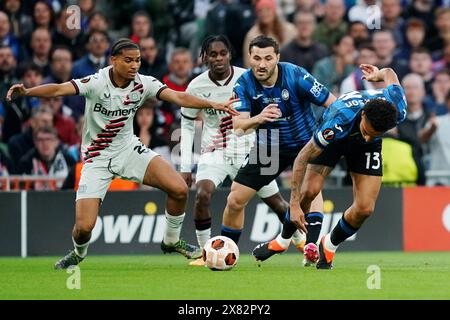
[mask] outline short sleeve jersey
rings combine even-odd
[[[406,98],[402,87],[394,84],[382,89],[374,89],[362,91],[352,91],[341,96],[332,104],[326,110],[323,115],[320,123],[314,135],[314,139],[317,145],[322,148],[326,147],[331,143],[341,140],[359,132],[359,128],[355,126],[359,122],[361,113],[367,101],[378,98],[384,99],[392,103],[396,107],[398,112],[397,123],[401,123],[406,118],[407,106]]]
[[[149,98],[158,98],[161,91],[167,87],[153,77],[137,74],[134,80],[125,88],[119,88],[114,81],[112,75],[112,67],[110,66],[100,70],[96,74],[80,79],[71,80],[78,94],[86,98],[85,114],[85,124],[83,130],[82,145],[81,149],[84,161],[92,162],[95,159],[100,159],[111,158],[118,154],[132,142],[133,130],[133,118],[138,108]]]
[[[289,63],[278,63],[278,77],[274,87],[265,87],[261,85],[250,70],[244,73],[235,85],[234,90],[234,96],[241,100],[233,105],[240,112],[250,112],[251,117],[260,114],[265,107],[270,104],[277,104],[282,114],[282,115],[277,121],[260,125],[257,130],[258,143],[267,145],[278,144],[281,149],[295,149],[304,145],[312,136],[316,122],[311,109],[311,104],[321,105],[325,103],[329,95],[329,91],[310,74],[305,69]]]

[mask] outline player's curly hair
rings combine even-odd
[[[398,112],[396,106],[388,101],[383,99],[378,98],[370,100],[366,103],[363,109],[368,120],[372,126],[375,131],[379,132],[385,132],[393,128],[397,125]]]
[[[213,42],[222,42],[228,50],[229,51],[231,56],[233,56],[233,48],[230,41],[229,40],[225,35],[211,35],[207,37],[206,37],[203,42],[201,48],[200,54],[199,55],[203,62],[204,61],[205,61],[208,54],[208,51],[210,47]]]

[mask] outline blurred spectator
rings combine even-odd
[[[40,103],[38,98],[34,97],[18,97],[9,102],[4,100],[5,114],[5,122],[3,128],[3,141],[8,142],[11,137],[22,132],[22,129],[31,116],[33,109],[38,108]],[[42,69],[34,63],[26,63],[21,66],[19,70],[21,81],[26,88],[34,87],[42,84],[43,78]],[[6,87],[7,90],[10,87]]]
[[[20,38],[26,34],[30,33],[33,27],[33,24],[30,16],[24,14],[22,6],[22,0],[4,0],[4,11],[8,14],[11,25],[11,31],[16,37]]]
[[[17,62],[10,47],[0,44],[0,102],[2,102],[10,86],[16,82],[15,74]]]
[[[22,156],[27,152],[34,147],[33,137],[33,133],[38,129],[43,127],[52,126],[53,122],[53,114],[51,110],[44,108],[39,108],[37,109],[33,109],[32,113],[32,117],[30,123],[30,127],[26,128],[22,133],[15,135],[10,138],[8,142],[8,146],[11,157],[14,163],[17,164]]]
[[[317,42],[312,39],[316,26],[316,17],[310,12],[299,11],[295,17],[295,24],[297,28],[297,38],[292,41],[282,48],[280,52],[281,61],[285,61],[290,62],[302,67],[303,67],[311,73],[315,62],[327,56],[328,52],[325,46]]]
[[[248,32],[245,37],[242,50],[243,56],[244,67],[249,67],[249,45],[252,40],[259,35],[265,35],[273,38],[278,42],[280,47],[282,47],[297,37],[297,29],[293,24],[283,20],[277,15],[277,8],[275,0],[258,0],[255,5],[256,15],[256,23]]]
[[[450,43],[450,8],[438,8],[435,12],[435,25],[438,32],[435,34],[426,41],[426,46],[431,52],[439,50],[443,48],[445,44]]]
[[[165,140],[163,136],[159,135],[162,133],[162,129],[157,122],[155,114],[155,110],[157,107],[158,101],[151,100],[147,100],[137,111],[134,119],[134,134],[139,137],[141,142],[146,146],[150,148],[154,151],[162,155],[164,159],[170,162],[170,149],[167,140]]]
[[[314,39],[323,44],[327,46],[327,47],[330,52],[332,51],[337,39],[343,35],[347,33],[347,24],[344,20],[345,10],[345,6],[343,0],[327,0],[324,6],[324,18],[318,25],[315,32]]]
[[[1,11],[0,12],[0,44],[3,45],[9,46],[12,50],[13,54],[18,61],[22,57],[20,43],[18,39],[14,34],[11,29],[11,27],[8,16],[5,12]]]
[[[131,29],[131,34],[129,38],[134,42],[138,44],[139,44],[140,39],[150,37],[152,34],[152,28],[151,19],[149,15],[144,11],[139,11],[134,14],[132,18]]]
[[[402,85],[404,89],[408,107],[408,112],[405,120],[397,126],[397,134],[398,138],[411,144],[413,148],[413,152],[416,162],[418,170],[418,177],[417,184],[424,185],[426,180],[425,175],[425,168],[423,160],[424,151],[422,147],[422,142],[419,137],[419,132],[424,127],[428,120],[429,116],[425,111],[423,103],[425,96],[425,88],[423,80],[418,74],[407,74],[402,81]]]
[[[189,50],[185,48],[177,48],[172,52],[169,67],[169,71],[171,72],[163,77],[163,82],[170,88],[177,91],[185,91],[191,79],[191,74],[193,66],[193,61],[192,56]]]
[[[392,32],[389,30],[382,29],[374,32],[372,39],[372,43],[374,47],[378,57],[379,63],[378,67],[383,68],[389,67],[393,69],[397,74],[400,80],[405,76],[408,71],[408,63],[405,61],[397,59],[394,59],[396,44]]]
[[[59,146],[59,142],[56,130],[51,127],[43,127],[36,130],[33,136],[35,147],[30,150],[20,159],[18,167],[18,172],[22,174],[29,174],[39,176],[48,176],[54,178],[61,178],[65,179],[68,175],[75,163],[71,157]],[[58,182],[54,185],[49,182],[40,182],[38,181],[34,183],[34,190],[53,190],[60,189],[64,180]]]
[[[176,27],[172,32],[173,44],[176,47],[184,47],[188,48],[193,56],[197,56],[199,51],[200,41],[204,36],[204,32],[203,23],[210,5],[210,0],[169,0],[169,10],[172,16],[173,22]]]
[[[411,0],[407,9],[402,13],[406,17],[414,17],[422,20],[426,25],[427,34],[427,38],[433,37],[436,32],[433,22],[435,17],[434,14],[434,0]]]
[[[234,49],[232,57],[234,65],[243,66],[243,51],[245,51],[244,56],[248,53],[245,50],[240,50],[244,45],[245,36],[254,24],[255,20],[254,6],[252,5],[251,0],[232,1],[228,0],[222,0],[217,2],[208,12],[205,21],[205,36],[223,34],[227,36]]]
[[[411,51],[422,46],[425,39],[426,27],[422,20],[414,18],[410,18],[406,24],[405,38],[406,40],[401,48],[399,54],[396,56],[399,58],[408,61],[410,60]]]
[[[433,65],[433,70],[435,73],[441,70],[447,69],[450,70],[450,43],[446,44],[442,51],[439,55],[435,60],[436,60]]]
[[[43,83],[63,83],[71,80],[71,75],[73,70],[72,65],[72,53],[69,48],[63,45],[58,45],[53,47],[51,51],[50,62],[50,68],[51,72],[48,76],[44,78]],[[84,97],[74,95],[70,96],[64,96],[64,105],[65,107],[64,114],[68,116],[72,116],[74,119],[78,119],[79,116],[84,113]]]
[[[351,7],[348,13],[348,19],[350,22],[355,21],[360,21],[369,25],[373,23],[376,23],[375,19],[380,19],[379,1],[375,0],[361,0]]]
[[[91,30],[87,38],[86,48],[88,53],[84,56],[75,62],[72,71],[72,77],[76,79],[77,78],[82,78],[89,75],[97,73],[101,69],[109,65],[108,57],[107,53],[110,45],[108,35],[105,31],[97,30]]]
[[[435,74],[434,80],[432,84],[432,95],[431,100],[432,98],[431,104],[434,108],[430,111],[438,116],[446,114],[448,112],[448,108],[446,104],[446,100],[450,92],[450,74],[448,70],[442,70]]]
[[[159,54],[159,50],[157,46],[154,38],[150,37],[141,39],[139,44],[141,52],[141,66],[139,72],[144,75],[149,75],[154,77],[161,81],[168,72],[167,65],[163,56]]]
[[[80,137],[77,135],[75,121],[70,117],[66,114],[71,111],[68,106],[63,105],[63,97],[53,97],[51,98],[40,98],[41,106],[48,108],[52,111],[53,115],[53,127],[57,130],[58,136],[62,143],[68,146],[74,145],[79,143]]]
[[[41,0],[34,3],[33,13],[32,18],[33,16],[34,29],[41,27],[46,29],[51,30],[54,26],[55,15],[53,9],[46,1]]]
[[[71,79],[72,67],[72,53],[69,48],[61,45],[56,45],[58,46],[53,47],[50,54],[50,74],[44,79],[44,83],[61,83],[69,81]]]
[[[423,130],[421,130],[420,134],[422,142],[429,144],[429,170],[446,171],[447,175],[445,176],[435,176],[427,180],[427,185],[445,185],[450,186],[450,138],[449,140],[450,132],[450,95],[447,95],[446,99],[447,107],[449,112],[447,114],[439,116],[432,116]]]
[[[323,14],[323,5],[322,5],[320,0],[295,0],[295,7],[296,9],[292,13],[287,15],[287,20],[291,22],[294,22],[296,13],[300,11],[310,12],[315,15],[316,18],[322,18]]]
[[[109,29],[109,23],[108,19],[103,13],[96,11],[91,14],[88,19],[88,26],[87,33],[91,30],[101,30],[107,32]]]
[[[189,50],[185,48],[176,48],[172,53],[169,65],[169,69],[170,73],[163,77],[163,83],[167,85],[170,88],[177,91],[185,91],[190,81],[193,67],[193,62],[191,54]],[[171,141],[170,136],[171,132],[180,125],[180,108],[167,102],[164,102],[161,108],[164,114],[165,120],[165,128],[164,137],[167,141]]]
[[[370,41],[369,31],[365,23],[364,23],[360,21],[354,21],[348,24],[348,34],[352,37],[354,41],[355,47],[357,47],[361,44]]]
[[[341,94],[353,91],[376,89],[377,87],[384,86],[384,83],[370,82],[362,79],[363,74],[359,68],[355,68],[353,72],[343,80],[340,89]],[[357,65],[364,64],[378,65],[378,60],[377,56],[373,47],[370,43],[360,45],[358,49]]]
[[[394,37],[395,41],[398,46],[403,46],[404,40],[404,20],[401,16],[402,11],[401,4],[401,0],[381,0],[381,13],[382,11],[381,27],[385,29],[391,30]]]
[[[76,163],[83,161],[81,154],[81,145],[83,133],[83,129],[85,121],[85,119],[84,115],[79,118],[79,119],[76,125],[76,132],[78,137],[80,137],[78,143],[72,145],[67,148],[68,153]]]
[[[347,34],[337,38],[334,48],[334,55],[324,58],[316,63],[313,70],[313,74],[319,82],[325,86],[332,92],[338,96],[341,83],[355,68],[355,58],[356,52],[354,46],[353,39]]]
[[[78,0],[78,6],[80,7],[81,15],[81,29],[83,33],[87,32],[88,28],[89,17],[95,10],[96,1],[94,0]]]
[[[56,22],[56,31],[53,37],[53,45],[63,45],[68,47],[72,49],[73,59],[76,60],[82,57],[86,52],[84,42],[84,36],[80,29],[76,28],[71,28],[70,24],[67,23],[68,19],[71,19],[71,14],[73,13],[67,11],[66,8],[63,8],[58,15]]]
[[[426,93],[426,95],[432,95],[432,84],[433,78],[432,65],[432,61],[430,53],[428,50],[422,47],[423,48],[417,48],[412,51],[409,64],[411,72],[417,74],[421,76],[424,82]]]
[[[52,42],[51,37],[49,30],[42,27],[39,27],[33,31],[31,37],[31,41],[30,45],[31,49],[31,58],[33,62],[42,68],[45,77],[50,75],[50,67],[49,63],[50,57],[50,51],[52,46]]]

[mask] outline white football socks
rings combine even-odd
[[[87,250],[89,245],[89,241],[84,244],[80,244],[82,245],[76,243],[73,237],[72,238],[72,239],[74,246],[75,253],[81,258],[84,258],[87,254]]]
[[[211,237],[211,228],[207,228],[209,229],[201,230],[196,230],[196,234],[198,243],[200,247],[200,248],[204,248],[204,247],[206,243]]]
[[[181,230],[183,223],[185,215],[185,213],[182,214],[178,216],[174,216],[170,215],[166,210],[165,214],[166,218],[166,226],[164,234],[163,241],[166,245],[174,244],[179,241],[180,237]]]
[[[331,241],[330,233],[328,233],[325,237],[324,243],[325,247],[328,251],[335,252],[337,250],[338,246],[334,245]]]
[[[296,230],[292,237],[292,241],[294,244],[296,246],[302,243],[303,241],[303,245],[306,241],[306,234],[302,233],[301,234],[299,230]]]
[[[288,248],[291,241],[291,238],[287,239],[284,239],[281,235],[281,233],[277,236],[276,241],[279,245],[285,249],[287,249]]]

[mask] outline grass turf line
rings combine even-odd
[[[52,269],[57,257],[22,258],[0,258],[0,299],[181,299],[286,299],[450,299],[450,252],[418,253],[386,252],[375,253],[338,253],[335,258],[335,269],[331,271],[302,267],[300,254],[287,254],[275,256],[258,267],[251,255],[242,255],[236,268],[227,272],[213,272],[204,267],[193,267],[188,265],[188,260],[178,255],[120,256],[90,256],[80,265],[81,273],[81,290],[68,290],[65,283],[72,274]],[[367,279],[372,275],[366,272],[369,265],[378,265],[381,270],[381,289],[369,290],[367,286]]]

